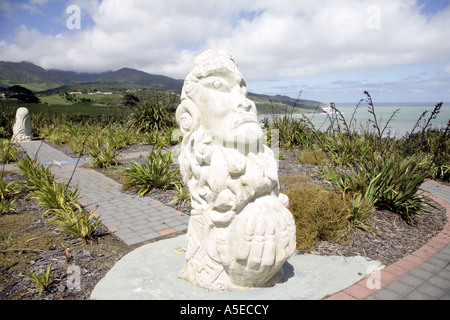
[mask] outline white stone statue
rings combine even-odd
[[[246,84],[233,58],[227,52],[207,50],[196,58],[194,67],[185,80],[181,96],[181,102],[177,109],[176,118],[183,135],[179,159],[181,173],[191,195],[192,208],[187,237],[186,264],[179,277],[207,290],[231,290],[246,287],[259,287],[282,280],[282,265],[294,253],[296,245],[294,220],[289,210],[287,196],[279,192],[278,172],[277,163],[271,150],[260,142],[264,134],[258,121],[256,106],[247,96]]]
[[[31,141],[32,134],[31,129],[31,127],[29,119],[29,112],[27,108],[21,107],[17,109],[14,126],[13,127],[13,135],[11,141],[14,142]]]

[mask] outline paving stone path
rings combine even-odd
[[[442,184],[431,181],[426,181],[422,184],[421,189],[429,193],[430,197],[446,208],[449,219],[443,231],[440,233],[423,247],[404,259],[398,263],[406,272],[383,288],[367,298],[367,300],[375,300],[379,299],[386,300],[450,300],[450,197],[450,187]],[[394,271],[392,267],[387,271]]]
[[[426,181],[421,185],[421,189],[427,192],[429,197],[436,201],[446,209],[448,218],[447,222],[442,231],[421,248],[400,260],[390,265],[366,279],[364,279],[348,288],[341,291],[328,298],[330,300],[444,300],[450,300],[450,186],[431,181]]]
[[[83,162],[82,158],[75,169],[78,159],[71,158],[58,150],[40,141],[32,141],[28,142],[21,142],[20,146],[33,158],[37,158],[42,164],[52,164],[51,168],[57,178],[67,181],[72,177],[70,184],[71,188],[78,185],[78,191],[81,197],[80,202],[87,209],[91,209],[98,205],[96,213],[101,214],[102,223],[113,232],[127,244],[131,245],[150,240],[154,240],[170,234],[187,230],[189,216],[148,196],[142,197],[122,191],[120,184],[95,170],[80,167]],[[136,153],[131,156],[136,157]]]

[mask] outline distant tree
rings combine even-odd
[[[77,97],[74,95],[66,92],[63,95],[63,99],[64,97],[65,101],[74,103],[78,101]]]
[[[34,95],[32,91],[24,87],[18,85],[14,85],[12,86],[7,88],[6,98],[14,98],[18,100],[19,102],[24,103],[40,103],[40,99]]]
[[[127,106],[135,106],[141,101],[135,96],[130,94],[126,94],[124,97],[124,105]]]

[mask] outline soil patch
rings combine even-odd
[[[43,299],[52,300],[88,299],[95,285],[122,256],[135,248],[127,245],[103,226],[99,228],[95,242],[87,243],[82,243],[78,240],[55,231],[55,226],[45,220],[49,217],[43,215],[45,211],[39,207],[37,202],[22,194],[16,202],[17,213],[7,214],[0,216],[0,299],[15,300]],[[42,274],[51,262],[51,275],[55,280],[50,287],[38,297],[38,290],[34,282],[24,275],[29,271],[35,274]]]

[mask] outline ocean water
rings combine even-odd
[[[380,103],[374,105],[375,114],[381,131],[386,126],[383,136],[400,137],[411,132],[423,112],[428,111],[420,122],[418,127],[413,131],[418,133],[430,117],[436,103]],[[368,112],[369,106],[363,102],[357,108],[355,104],[340,104],[336,103],[335,107],[341,112],[348,126],[352,118],[351,126],[352,130],[368,130],[372,133],[374,129],[373,124],[374,116]],[[330,108],[324,108],[325,113],[313,113],[305,115],[313,124],[316,129],[322,130],[326,130],[331,123],[331,119],[335,119],[336,117]],[[444,103],[435,119],[430,120],[430,128],[445,128],[450,117],[450,105]],[[269,115],[259,115],[261,120],[266,117],[271,118]],[[301,117],[301,115],[293,115],[293,117]],[[389,122],[389,120],[394,113],[395,114]]]

